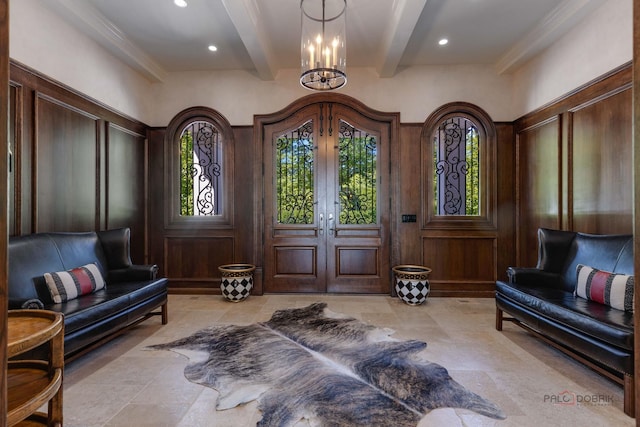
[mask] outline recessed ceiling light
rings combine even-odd
[[[448,45],[448,39],[444,38],[443,38],[439,40],[438,44],[442,46],[446,45],[447,43]]]
[[[187,4],[186,0],[174,0],[174,4],[178,6],[179,7],[183,8],[187,6]]]
[[[208,48],[208,50],[213,52],[217,51],[217,47],[214,45],[209,45]]]

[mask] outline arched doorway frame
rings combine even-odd
[[[268,166],[264,162],[265,126],[282,121],[294,115],[299,111],[313,104],[337,104],[353,110],[368,119],[388,124],[390,145],[389,150],[389,165],[398,165],[399,155],[399,142],[400,114],[379,111],[368,106],[356,99],[347,95],[335,93],[315,93],[296,100],[277,112],[254,116],[253,130],[255,160],[254,171],[254,201],[254,258],[259,266],[255,275],[262,281],[262,276],[265,258],[264,235],[265,231],[264,222],[264,195],[265,191],[264,168]],[[389,223],[390,231],[389,241],[390,247],[389,266],[395,265],[399,257],[399,245],[393,238],[397,233],[398,204],[398,199],[391,196],[398,193],[398,167],[389,167],[389,174],[390,196],[389,201],[390,219]],[[389,283],[389,293],[392,293],[391,281]]]

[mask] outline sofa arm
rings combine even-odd
[[[537,268],[513,267],[509,267],[507,270],[507,274],[509,279],[509,283],[519,284],[527,286],[531,286],[549,288],[563,288],[563,282],[562,278],[559,274],[547,272]]]
[[[39,299],[31,299],[22,303],[21,308],[24,309],[36,309],[40,310],[44,309],[44,303]]]
[[[119,269],[109,270],[108,275],[109,283],[144,281],[155,280],[157,277],[158,269],[158,265],[131,265],[131,267]]]
[[[106,269],[110,271],[123,269],[127,269],[132,266],[130,255],[130,228],[121,228],[119,229],[115,229],[102,231],[98,231],[97,234],[101,243],[106,258],[107,264]]]
[[[8,309],[12,310],[15,309],[44,309],[44,304],[41,300],[37,299],[21,300],[23,299],[8,298]]]

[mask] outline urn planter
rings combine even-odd
[[[256,267],[251,264],[230,264],[219,266],[218,268],[221,273],[222,278],[220,287],[223,296],[228,300],[234,302],[238,302],[242,301],[248,297],[253,286],[253,273]]]
[[[395,290],[399,298],[405,303],[409,305],[419,305],[425,302],[428,296],[430,289],[430,285],[428,277],[432,270],[427,267],[416,265],[399,265],[392,268],[395,279]]]

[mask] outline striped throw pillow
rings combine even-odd
[[[66,271],[60,272],[45,273],[44,278],[54,303],[62,303],[76,298],[83,295],[92,293],[105,287],[105,282],[100,271],[95,263],[93,263]]]
[[[580,264],[578,264],[576,269],[577,273],[577,283],[575,295],[590,300],[607,305],[618,310],[633,311],[634,283],[634,277],[630,275],[617,274],[600,270]]]

